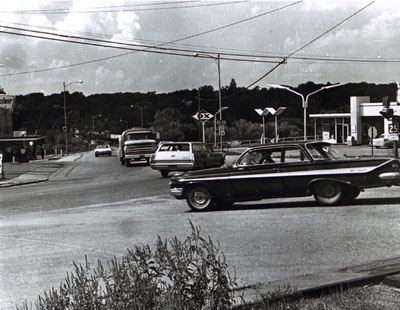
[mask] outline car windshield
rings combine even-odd
[[[341,159],[345,157],[341,154],[341,153],[334,145],[324,144],[307,144],[306,147],[312,156],[314,160],[336,159]]]
[[[139,132],[135,133],[131,133],[126,136],[126,140],[140,140],[153,139],[154,141],[155,137],[154,134],[150,132]]]

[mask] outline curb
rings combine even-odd
[[[338,288],[357,286],[369,284],[376,284],[382,282],[389,286],[400,287],[400,257],[372,261],[359,265],[338,269],[329,269],[325,271],[316,273],[297,276],[281,280],[273,281],[264,284],[260,284],[237,289],[236,291],[241,297],[239,303],[232,309],[247,309],[248,306],[260,304],[263,302],[262,296],[271,292],[281,292],[278,298],[282,298],[294,296],[305,296],[325,292],[330,293]]]
[[[0,182],[0,188],[4,188],[17,186],[24,185],[32,184],[42,182],[48,181],[49,179],[47,178],[42,179],[29,180],[21,181],[15,181],[15,179],[10,179],[12,180]]]
[[[38,167],[34,170],[29,172],[22,173],[19,175],[11,179],[0,181],[0,188],[14,187],[16,186],[25,185],[43,182],[49,181],[50,176],[57,171],[61,167],[57,167],[48,171],[43,172],[41,169],[46,166],[48,162],[55,163],[59,163],[62,165],[67,162],[73,162],[81,158],[84,154],[79,153],[68,156],[64,157],[56,157],[47,159],[43,159],[32,161],[34,163],[44,163],[42,166]],[[40,175],[45,175],[43,176],[37,176]]]

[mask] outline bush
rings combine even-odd
[[[86,266],[79,265],[74,262],[75,271],[67,275],[65,282],[60,284],[59,290],[53,288],[43,294],[35,304],[35,309],[147,309],[230,309],[233,301],[232,289],[235,284],[230,275],[224,254],[219,249],[219,245],[215,245],[210,238],[205,239],[200,236],[200,228],[195,226],[190,222],[192,230],[191,234],[182,242],[176,236],[170,240],[163,240],[158,236],[154,251],[147,245],[130,250],[119,261],[116,257],[108,262],[106,268],[99,260],[97,267],[92,269],[85,255]],[[28,309],[26,302],[21,309]]]

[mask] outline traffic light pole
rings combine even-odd
[[[398,159],[398,142],[397,140],[393,140],[393,149],[394,149],[393,153],[393,157],[397,159]],[[392,121],[394,124],[398,124],[398,118],[397,116],[393,116]],[[397,134],[398,136],[398,133]]]

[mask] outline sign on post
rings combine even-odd
[[[391,133],[395,134],[399,133],[399,128],[398,124],[390,124],[389,123],[388,128],[389,133],[393,134]]]
[[[368,135],[370,139],[373,139],[377,137],[377,130],[374,126],[370,126],[372,127],[369,127],[368,131]]]
[[[212,118],[213,118],[213,115],[210,113],[204,110],[203,110],[199,112],[198,112],[192,116],[194,118],[198,120],[202,123],[202,130],[203,142],[205,142],[205,123]]]
[[[192,116],[196,119],[202,122],[206,122],[210,119],[213,118],[213,115],[210,113],[206,111],[202,111],[198,112],[194,115]]]

